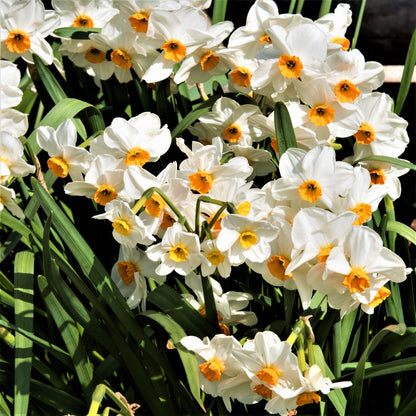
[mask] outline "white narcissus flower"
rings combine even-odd
[[[109,202],[105,207],[105,213],[94,216],[92,217],[96,219],[107,219],[112,222],[113,232],[113,236],[116,241],[121,244],[130,247],[135,247],[137,244],[148,245],[155,241],[155,239],[152,235],[151,231],[134,213],[126,202],[115,199],[115,200]]]
[[[257,221],[238,214],[229,214],[221,221],[221,230],[216,240],[217,248],[221,251],[225,251],[229,250],[229,257],[232,265],[237,265],[241,264],[247,259],[254,262],[262,262],[268,258],[271,252],[270,243],[278,234],[278,229],[269,223],[261,220]]]
[[[86,172],[89,167],[92,157],[87,150],[76,146],[77,136],[77,130],[72,120],[68,119],[58,126],[56,130],[48,126],[41,126],[36,131],[36,135],[37,141],[40,147],[47,152],[50,157],[47,162],[49,169],[58,177],[64,178],[70,175],[71,179],[81,181],[83,178],[82,174]]]
[[[122,190],[123,188],[123,179],[124,171],[121,167],[119,161],[110,155],[98,155],[92,161],[83,181],[74,181],[67,184],[64,189],[66,193],[70,195],[83,196],[93,199],[98,204],[104,206],[109,202],[117,198]]]
[[[135,309],[140,303],[143,311],[146,307],[147,287],[146,278],[150,278],[160,283],[165,282],[165,277],[160,276],[155,273],[155,269],[157,265],[148,259],[144,251],[136,247],[127,247],[121,244],[118,260],[114,265],[111,271],[111,277],[120,291],[121,295],[127,299],[127,303],[130,309]]]
[[[161,243],[150,246],[146,252],[147,256],[153,261],[161,261],[160,265],[156,268],[156,273],[162,276],[166,276],[174,271],[181,275],[185,276],[198,267],[204,259],[200,251],[200,243],[197,235],[189,232],[184,232],[181,225],[175,222],[165,233]]]
[[[2,58],[13,60],[21,57],[29,63],[33,63],[32,53],[38,55],[43,62],[48,65],[52,64],[53,58],[53,52],[51,47],[45,39],[50,34],[59,26],[60,22],[59,18],[53,10],[45,10],[43,3],[39,0],[26,0],[22,2],[7,1],[9,7],[0,11],[0,53]]]
[[[105,129],[103,135],[95,139],[91,144],[90,150],[94,154],[110,154],[120,161],[123,161],[126,166],[136,165],[143,166],[148,162],[155,162],[164,154],[168,151],[171,143],[171,135],[166,123],[162,128],[159,116],[149,112],[144,112],[128,120],[118,117],[113,120],[110,126]]]
[[[19,206],[12,200],[15,199],[15,192],[13,189],[0,185],[0,211],[1,211],[6,207],[12,214],[20,219],[26,218],[23,212]]]
[[[352,185],[353,177],[353,170],[352,166],[344,162],[337,162],[335,158],[335,152],[333,148],[320,145],[307,152],[296,148],[290,148],[281,156],[279,167],[281,178],[277,179],[272,185],[272,195],[278,201],[290,201],[293,208],[310,207],[314,205],[323,208],[332,209],[341,195],[344,195]]]
[[[201,245],[201,251],[207,260],[207,263],[203,262],[201,265],[201,272],[202,276],[206,276],[214,274],[217,269],[221,277],[226,278],[230,277],[231,269],[231,265],[226,252],[219,251],[215,244],[215,240],[205,240]]]
[[[0,184],[4,184],[10,176],[19,177],[24,177],[31,173],[35,173],[35,167],[27,163],[23,158],[23,153],[24,151],[22,143],[16,138],[5,132],[0,132]]]

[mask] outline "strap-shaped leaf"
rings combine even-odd
[[[386,230],[390,232],[394,232],[400,235],[411,242],[416,245],[416,233],[413,229],[406,225],[400,222],[396,221],[388,221],[387,223]]]
[[[54,35],[65,38],[78,39],[89,39],[89,34],[92,33],[101,33],[101,28],[89,27],[66,27],[62,28],[59,28],[54,31]]]
[[[412,163],[405,160],[400,159],[387,156],[384,156],[372,155],[358,160],[356,163],[363,161],[372,160],[390,163],[390,164],[399,166],[413,170],[416,170],[416,165]]]
[[[288,148],[292,147],[296,148],[297,146],[296,138],[290,116],[286,106],[283,102],[277,102],[275,106],[274,113],[274,122],[277,141],[279,155],[282,156]]]

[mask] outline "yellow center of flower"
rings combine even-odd
[[[123,282],[126,286],[128,286],[132,283],[134,279],[134,275],[137,270],[134,264],[130,262],[126,261],[119,261],[117,264],[117,269],[120,276]]]
[[[199,368],[204,378],[208,379],[211,383],[212,382],[216,380],[219,381],[221,380],[221,376],[225,369],[224,365],[222,361],[215,357],[200,365],[199,364]]]
[[[206,255],[207,258],[211,264],[217,266],[225,261],[225,257],[219,250],[215,250]]]
[[[90,47],[86,52],[84,58],[89,62],[95,64],[104,62],[106,60],[106,56],[104,52],[104,51],[101,50],[94,47]]]
[[[243,201],[245,202],[240,203],[237,208],[237,212],[239,215],[246,216],[249,214],[251,207],[250,203],[247,201]]]
[[[271,256],[267,263],[267,267],[269,271],[273,276],[282,281],[284,281],[292,277],[292,273],[286,274],[286,269],[289,263],[288,259],[281,255],[274,255],[272,256]]]
[[[119,218],[112,222],[112,226],[116,232],[124,236],[126,236],[130,235],[132,227],[129,220],[125,218]]]
[[[162,223],[161,223],[160,227],[165,231],[169,228],[176,222],[174,218],[169,213],[165,211],[163,215]]]
[[[365,222],[371,218],[372,214],[371,205],[363,203],[359,203],[355,205],[355,207],[350,209],[350,212],[351,211],[358,215],[358,217],[353,223],[353,225],[361,225]]]
[[[315,403],[319,403],[321,399],[321,398],[317,393],[313,392],[305,392],[307,393],[302,393],[297,397],[296,404],[298,406],[302,406],[308,404]]]
[[[344,103],[351,102],[355,100],[360,94],[360,90],[351,82],[348,80],[341,80],[335,87],[334,92],[339,102]]]
[[[260,385],[256,385],[253,389],[254,392],[262,397],[267,400],[272,398],[272,390],[262,384],[258,384]]]
[[[136,165],[142,166],[150,160],[150,154],[145,150],[138,147],[134,147],[136,148],[133,148],[128,152],[126,157],[124,161],[127,166]]]
[[[322,189],[317,181],[313,180],[306,180],[300,187],[299,185],[298,191],[300,196],[303,200],[308,201],[312,203],[316,202],[322,195]]]
[[[366,288],[370,287],[370,283],[369,278],[367,274],[362,267],[352,267],[350,272],[344,279],[342,283],[345,286],[349,289],[350,293],[363,292]]]
[[[374,308],[376,307],[384,301],[391,293],[391,292],[388,288],[384,287],[381,287],[375,296],[373,300],[369,303],[366,305]]]
[[[325,263],[331,251],[334,246],[330,245],[331,244],[327,244],[321,247],[320,246],[320,251],[318,255],[318,262],[321,263]]]
[[[75,27],[94,27],[94,24],[92,19],[88,16],[84,14],[82,14],[80,15],[74,19],[72,26]]]
[[[236,143],[241,138],[242,134],[241,130],[238,125],[234,123],[225,128],[225,129],[223,133],[224,139],[231,143]]]
[[[10,52],[21,53],[25,52],[30,48],[31,44],[30,39],[27,33],[21,30],[16,29],[11,31],[8,36],[5,42],[7,48]]]
[[[340,44],[342,46],[342,50],[346,51],[348,50],[350,46],[350,41],[346,38],[336,37],[331,40],[332,43]]]
[[[162,45],[160,49],[164,50],[165,54],[164,55],[165,59],[171,60],[175,62],[178,62],[182,60],[186,55],[186,48],[180,41],[173,39],[166,41],[163,45]]]
[[[185,246],[181,244],[178,244],[174,246],[169,250],[169,258],[172,260],[176,262],[182,262],[187,260],[188,256],[188,251]]]
[[[94,201],[99,204],[104,206],[109,202],[117,198],[118,195],[114,188],[110,185],[100,185],[95,193],[93,197]]]
[[[264,44],[262,43],[267,42],[269,44],[273,43],[272,42],[271,38],[266,34],[263,34],[259,39],[260,44]]]
[[[207,193],[212,187],[214,179],[213,177],[210,173],[203,171],[199,171],[189,176],[190,184],[191,189],[196,191],[202,194]]]
[[[130,23],[132,28],[133,28],[137,31],[135,32],[145,33],[147,32],[149,16],[149,12],[142,10],[141,10],[131,15],[128,19]]]
[[[281,374],[278,369],[277,369],[273,366],[267,366],[269,367],[265,367],[261,370],[256,373],[257,376],[260,380],[265,382],[272,386],[276,386],[279,378]]]
[[[240,232],[239,241],[243,249],[247,249],[256,244],[258,240],[258,239],[255,233],[251,231],[245,231],[241,233]]]
[[[311,122],[316,126],[326,126],[334,120],[335,116],[335,112],[333,107],[326,105],[319,105],[312,108],[308,111],[308,115]]]
[[[213,69],[218,65],[220,58],[214,54],[215,53],[211,51],[207,51],[202,57],[200,61],[200,64],[203,71],[208,71]]]
[[[277,153],[279,152],[277,139],[278,138],[274,137],[271,140],[271,146],[273,150]]]
[[[375,135],[374,128],[366,123],[362,123],[358,131],[354,134],[355,140],[356,138],[357,143],[365,145],[369,144],[375,140]]]
[[[63,178],[67,177],[69,170],[69,166],[68,164],[63,158],[59,157],[51,157],[53,158],[49,158],[47,162],[48,168],[52,171],[54,175],[58,177]]]
[[[145,210],[148,214],[156,218],[159,218],[163,209],[166,207],[166,203],[160,195],[156,193],[154,193],[144,204]]]
[[[285,78],[292,78],[297,79],[300,77],[302,69],[303,69],[303,65],[301,61],[298,57],[294,56],[285,55],[281,55],[279,59],[278,66],[281,73]]]
[[[111,61],[116,65],[120,67],[125,70],[127,70],[131,68],[132,64],[130,56],[124,51],[120,49],[114,49],[111,53]]]
[[[375,169],[370,169],[369,171],[371,178],[371,185],[383,185],[385,182],[386,177],[383,170],[381,169],[377,169],[373,168]]]
[[[248,69],[244,67],[239,67],[230,72],[229,77],[230,80],[237,85],[241,87],[246,87],[250,86],[251,80],[251,71]]]

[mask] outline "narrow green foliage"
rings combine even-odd
[[[89,27],[66,27],[62,28],[59,28],[54,31],[54,35],[65,38],[78,39],[89,39],[89,34],[94,33],[101,33],[101,28]]]
[[[297,6],[296,9],[296,13],[301,15],[302,11],[304,4],[304,0],[298,0]]]
[[[34,253],[25,251],[17,253],[15,257],[14,272],[15,285],[14,289],[15,305],[15,322],[17,326],[33,334],[34,298],[34,287],[33,283],[34,263]],[[30,389],[30,380],[32,365],[32,341],[19,333],[15,335],[15,355],[14,412],[15,416],[24,415],[28,412]]]
[[[331,8],[332,0],[322,0],[321,2],[321,6],[319,12],[319,17],[321,17],[329,13]]]
[[[396,221],[388,221],[386,227],[387,231],[393,232],[399,234],[410,242],[414,244],[416,244],[416,233],[413,229],[406,225],[400,222]]]
[[[227,5],[228,0],[214,0],[214,4],[212,18],[212,24],[215,24],[224,21],[226,13]]]
[[[278,149],[280,158],[288,148],[293,147],[297,148],[297,143],[289,113],[284,103],[282,102],[277,102],[275,106],[274,113],[274,120]]]
[[[396,114],[400,114],[409,91],[413,74],[415,69],[416,61],[416,29],[413,33],[409,46],[406,58],[402,77],[399,90],[396,101],[394,110]]]
[[[360,30],[366,5],[366,0],[361,0],[360,8],[359,11],[355,27],[353,38],[351,44],[351,50],[355,48],[357,43]]]
[[[201,280],[204,296],[204,300],[206,312],[206,318],[209,324],[215,328],[218,327],[218,319],[215,301],[212,285],[211,278],[210,276],[201,276]]]

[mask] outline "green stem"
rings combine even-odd
[[[315,364],[315,357],[313,348],[313,344],[312,340],[309,335],[307,339],[308,361],[310,367],[311,366]]]
[[[385,210],[386,210],[387,221],[396,221],[393,200],[387,196],[384,199]],[[387,232],[388,236],[388,246],[390,250],[395,251],[395,243],[397,235],[395,232],[389,231]]]
[[[214,3],[212,20],[212,24],[216,24],[216,23],[224,21],[227,7],[227,4],[228,0],[215,0]]]
[[[206,314],[206,319],[214,328],[218,328],[218,319],[214,296],[212,286],[211,280],[210,276],[201,276],[201,280],[203,289],[204,299]]]
[[[298,0],[291,0],[290,6],[289,7],[288,14],[292,14],[295,8],[296,2]]]
[[[351,44],[351,50],[355,48],[357,43],[360,30],[364,13],[365,8],[366,4],[366,0],[361,0],[361,4],[354,33],[353,38]]]
[[[306,370],[306,362],[304,346],[304,338],[302,334],[299,334],[297,340],[297,352],[298,362],[299,368],[302,373],[303,374]]]
[[[305,327],[305,323],[304,320],[298,320],[295,324],[293,328],[291,333],[287,339],[288,342],[292,345],[293,345],[300,334],[301,334]]]
[[[142,209],[146,201],[151,198],[151,197],[155,192],[162,197],[162,198],[175,214],[177,217],[179,223],[184,225],[188,232],[194,233],[185,217],[180,212],[172,202],[163,191],[156,187],[151,187],[144,192],[141,197],[138,201],[133,208],[133,212],[136,214]]]

